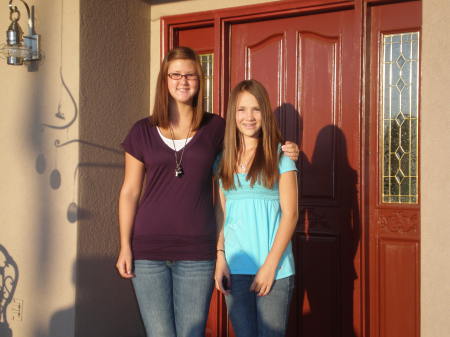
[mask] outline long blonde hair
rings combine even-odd
[[[153,125],[159,126],[163,128],[168,128],[170,123],[169,116],[169,97],[170,95],[168,89],[168,70],[170,62],[178,59],[194,61],[196,70],[199,77],[199,86],[198,93],[194,96],[192,106],[193,104],[194,112],[192,122],[192,129],[195,130],[200,126],[204,115],[203,104],[203,73],[198,54],[190,48],[186,47],[178,47],[169,51],[165,57],[161,65],[156,87],[155,96],[155,101],[152,114],[150,118]]]
[[[237,101],[241,92],[247,92],[254,96],[258,102],[261,113],[262,125],[254,158],[247,174],[247,179],[252,187],[257,181],[268,188],[272,188],[279,178],[278,164],[279,160],[278,146],[281,141],[281,137],[275,117],[272,110],[268,94],[266,90],[262,84],[255,80],[243,80],[232,91],[229,98],[227,110],[223,155],[218,172],[218,176],[222,181],[223,188],[227,190],[235,188],[234,175],[237,170],[238,157],[244,146],[242,136],[239,131],[236,124],[236,117]]]

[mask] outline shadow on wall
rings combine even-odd
[[[117,296],[118,292],[128,293],[132,293],[131,286],[131,282],[127,281],[121,280],[119,276],[111,279],[110,272],[114,261],[106,259],[88,259],[84,260],[79,260],[73,264],[72,283],[81,282],[82,284],[91,282],[92,286],[89,292],[84,292],[82,297],[78,296],[77,308],[84,308],[77,313],[86,324],[89,325],[88,329],[84,328],[73,327],[73,318],[76,308],[73,306],[61,309],[53,314],[50,320],[47,333],[41,332],[37,337],[81,336],[95,336],[101,337],[105,336],[120,337],[144,337],[144,333],[135,333],[136,327],[128,327],[131,332],[127,332],[123,329],[111,330],[111,326],[114,326],[114,322],[119,321],[129,324],[133,324],[136,319],[134,310],[129,310],[129,308],[135,306],[134,296],[130,296],[127,301],[123,301],[120,296]],[[75,276],[77,267],[89,271],[81,276],[87,280]],[[109,294],[108,299],[103,295]],[[111,312],[111,308],[116,309]],[[95,305],[91,306],[92,303],[96,303]],[[104,320],[102,317],[108,317]],[[88,331],[88,335],[84,333]]]
[[[129,302],[120,300],[122,296],[116,294],[130,294],[129,289],[123,284],[115,273],[114,266],[110,260],[100,258],[79,259],[73,264],[72,281],[76,289],[76,305],[58,311],[52,315],[47,329],[40,327],[35,327],[34,336],[39,337],[76,336],[78,330],[84,331],[78,336],[104,336],[131,337],[144,336],[137,334],[127,334],[126,331],[135,331],[140,328],[139,321],[134,327],[127,324],[139,319],[134,310],[129,308],[135,306],[134,296],[128,296]],[[79,162],[75,168],[72,176],[62,176],[56,168],[49,165],[45,154],[41,152],[36,156],[35,167],[36,172],[41,175],[39,194],[42,201],[40,210],[42,215],[39,225],[42,230],[39,241],[40,252],[41,257],[37,265],[44,270],[50,268],[47,258],[52,252],[48,249],[49,243],[53,240],[52,228],[56,225],[55,221],[51,221],[52,208],[48,206],[51,202],[43,202],[51,199],[49,187],[54,190],[68,185],[75,184],[77,177],[82,173],[82,169],[106,170],[111,171],[124,168],[120,160],[123,151],[80,139],[74,139],[63,142],[56,138],[53,145],[56,149],[75,144],[88,148],[97,154],[98,160],[90,162]],[[97,219],[99,223],[106,222],[115,224],[114,207],[110,208],[111,212],[102,219],[97,212],[98,209],[91,210],[81,207],[75,200],[67,205],[65,219],[61,219],[61,223],[83,223]],[[38,144],[52,138],[43,135],[46,129],[64,129],[73,123],[69,123],[62,126],[42,124],[42,128],[37,127],[33,128],[34,144]],[[100,187],[100,196],[113,202],[109,189],[118,184],[111,184],[107,186],[94,184],[91,188]],[[39,274],[35,282],[40,289],[45,289],[49,277]],[[105,175],[106,179],[99,181],[110,183],[117,180],[117,174]],[[76,328],[74,317],[81,319],[85,318],[86,326]],[[88,272],[76,277],[78,269]],[[36,115],[40,117],[44,113],[38,110]],[[110,322],[119,322],[116,326]],[[123,306],[123,311],[116,306]],[[72,120],[76,121],[77,113]],[[92,237],[96,243],[98,238]],[[78,248],[82,244],[78,240]],[[99,160],[107,158],[104,162]],[[109,242],[103,246],[108,247]],[[74,102],[75,112],[77,107]]]
[[[78,219],[77,268],[75,322],[75,337],[132,337],[145,335],[134,293],[130,281],[121,279],[115,269],[115,264],[119,248],[119,237],[117,217],[117,201],[123,174],[123,152],[119,145],[135,121],[149,115],[150,89],[150,1],[134,1],[80,0],[80,108],[79,131],[79,163],[78,167],[79,193],[77,208],[71,207],[82,212],[71,212],[70,218]],[[113,39],[104,39],[110,35]]]
[[[41,66],[38,72],[24,74],[27,81],[23,88],[24,92],[30,92],[29,100],[25,101],[24,109],[27,113],[22,129],[22,133],[17,137],[27,145],[24,149],[26,156],[31,159],[38,157],[40,160],[36,161],[34,169],[41,175],[38,179],[30,178],[30,183],[28,191],[17,191],[23,200],[30,195],[36,207],[28,220],[26,212],[22,212],[25,220],[30,221],[27,235],[32,241],[18,242],[29,251],[25,252],[29,262],[26,274],[22,274],[22,278],[25,282],[26,287],[31,287],[33,294],[33,298],[23,298],[30,304],[26,305],[31,311],[30,322],[24,323],[32,330],[31,334],[36,337],[41,335],[40,327],[36,323],[47,316],[47,307],[43,306],[48,300],[46,294],[50,293],[48,287],[54,277],[59,277],[52,270],[50,262],[55,255],[51,249],[54,241],[56,225],[53,216],[55,212],[53,198],[56,196],[49,191],[48,184],[52,187],[62,182],[57,176],[59,172],[51,173],[46,165],[45,158],[50,157],[50,152],[45,150],[47,143],[53,135],[44,125],[43,121],[51,118],[51,111],[46,111],[44,107],[51,96],[51,90],[47,90],[41,83],[44,83],[48,75],[48,70]],[[57,158],[51,162],[57,163]],[[58,82],[52,85],[58,86]],[[15,231],[20,230],[18,226]],[[35,309],[42,307],[42,310]]]
[[[92,337],[101,337],[105,336],[118,337],[144,337],[145,333],[140,317],[131,281],[122,279],[115,270],[115,264],[116,260],[114,256],[111,258],[85,258],[77,260],[77,269],[82,271],[77,277],[77,283],[82,286],[77,295],[76,312],[76,320],[78,323],[75,328],[75,336]]]
[[[60,310],[53,314],[50,320],[47,334],[43,333],[35,337],[46,337],[73,336],[73,330],[74,323],[73,319],[75,310],[74,306],[70,306],[70,307]],[[71,281],[75,286],[75,281],[76,263],[74,262],[72,268]]]
[[[141,79],[149,77],[145,67],[149,68],[148,47],[130,49],[142,51],[142,57],[129,56],[132,61],[110,57],[105,63],[105,54],[97,53],[100,41],[104,41],[105,46],[115,45],[117,49],[127,46],[122,41],[137,42],[122,28],[128,25],[117,24],[117,30],[123,30],[122,34],[116,34],[113,41],[103,39],[109,32],[101,32],[89,49],[95,56],[90,59],[100,60],[111,68],[100,74],[114,74],[113,68],[124,70],[100,83],[95,80],[97,72],[87,80],[89,92],[80,91],[81,102],[95,102],[95,113],[91,113],[89,103],[78,109],[72,84],[64,81],[62,65],[73,59],[61,52],[58,82],[49,76],[57,65],[47,63],[36,72],[22,74],[25,80],[22,91],[29,93],[21,110],[26,112],[18,139],[25,144],[24,154],[35,163],[34,167],[24,162],[24,169],[30,168],[38,174],[30,179],[29,189],[15,192],[24,200],[32,199],[33,205],[27,235],[33,241],[16,243],[28,248],[30,257],[26,275],[22,273],[21,277],[33,291],[33,298],[26,299],[30,312],[29,321],[25,323],[32,331],[31,336],[48,336],[41,327],[43,319],[48,319],[48,301],[58,300],[58,294],[48,288],[61,277],[52,267],[52,261],[73,252],[73,248],[66,246],[63,252],[53,250],[56,242],[65,238],[59,235],[64,225],[73,234],[74,223],[78,222],[82,234],[78,243],[80,275],[76,284],[77,303],[79,307],[72,307],[58,312],[50,319],[49,336],[73,336],[74,312],[82,313],[78,317],[96,317],[91,331],[99,331],[98,326],[109,325],[107,334],[86,333],[79,336],[137,336],[121,332],[139,330],[139,321],[131,288],[116,277],[112,256],[116,254],[117,242],[110,237],[117,236],[115,216],[115,199],[119,178],[118,168],[122,167],[120,152],[117,148],[118,141],[101,138],[108,133],[120,138],[131,123],[127,119],[138,119],[137,113],[148,113],[148,85]],[[0,337],[10,337],[13,333],[9,325],[6,309],[11,303],[19,275],[17,265],[4,247],[0,245]],[[87,13],[96,22],[90,26],[104,26],[107,30],[112,28],[104,22],[114,21],[125,7],[125,19],[136,20],[136,24],[146,28],[146,18],[134,2],[119,2],[95,1],[100,4],[99,10]],[[72,175],[63,175],[58,167],[63,156],[58,157],[58,148],[75,143],[83,149],[88,148],[89,156],[80,156],[80,162]],[[101,200],[95,203],[85,202],[81,206],[75,190],[76,179],[80,175],[80,186],[91,199]],[[63,13],[63,0],[49,5],[39,13],[56,14],[59,10]],[[63,16],[61,13],[61,28],[51,30],[55,35],[47,42],[56,44],[59,36],[63,40]],[[77,124],[81,130],[80,137],[86,141],[66,139]],[[48,108],[50,100],[55,99],[54,88],[60,89],[59,105]],[[72,187],[74,191],[71,201],[63,201],[61,192],[72,191]],[[109,18],[98,19],[104,8],[113,8]],[[102,91],[103,83],[117,83],[112,91]],[[109,312],[101,317],[97,314],[102,305],[108,305]],[[66,210],[66,214],[55,218],[62,203]],[[149,41],[149,33],[138,37],[143,44]],[[81,66],[80,87],[87,71]],[[67,284],[61,281],[59,291],[63,292]],[[41,28],[48,23],[42,14]],[[133,64],[135,71],[130,73],[127,64]],[[93,178],[89,173],[92,168],[98,175]],[[83,226],[90,223],[99,224],[99,227]],[[117,318],[113,312],[117,312],[124,317]],[[86,241],[93,245],[86,250]],[[117,172],[105,175],[105,170]],[[117,147],[111,151],[104,151],[112,147]],[[90,327],[83,325],[88,332]],[[51,88],[42,84],[49,83]]]
[[[335,331],[341,331],[342,335],[348,337],[356,336],[353,326],[354,322],[354,283],[359,278],[354,263],[360,240],[360,217],[357,193],[357,172],[351,168],[347,155],[347,148],[345,136],[341,129],[333,125],[328,125],[319,130],[311,160],[303,152],[300,159],[302,167],[302,193],[312,200],[311,191],[324,191],[329,186],[336,186],[336,202],[333,207],[325,207],[324,203],[308,204],[301,211],[300,225],[301,239],[299,243],[301,253],[297,258],[298,269],[302,276],[299,286],[297,303],[301,304],[307,310],[303,312],[302,325],[303,332],[314,332],[314,336],[330,336]],[[330,139],[334,140],[337,161],[334,176],[330,175],[330,164],[324,154],[329,154],[330,148]]]
[[[293,105],[289,103],[283,103],[274,110],[274,113],[284,140],[285,141],[291,141],[297,144],[301,148],[300,140],[303,134],[302,129],[303,124],[300,115]],[[300,157],[297,161],[300,162]]]
[[[359,276],[354,263],[360,241],[360,213],[358,203],[357,186],[358,178],[357,173],[349,164],[346,136],[342,130],[335,125],[326,125],[319,129],[313,139],[308,139],[308,143],[314,147],[307,149],[303,142],[305,135],[311,135],[311,129],[318,126],[304,125],[302,116],[292,104],[286,103],[276,109],[275,114],[281,127],[284,138],[297,143],[301,151],[298,161],[299,177],[300,216],[293,242],[296,265],[296,286],[291,307],[291,314],[287,336],[313,336],[318,337],[335,335],[336,331],[343,336],[350,337],[356,336],[353,326],[355,313],[353,308],[355,293],[354,285]]]
[[[122,280],[118,276],[112,279],[110,277],[110,273],[112,260],[102,259],[88,259],[86,260],[79,260],[73,263],[71,282],[75,285],[77,281],[85,283],[91,282],[92,286],[89,292],[84,292],[82,297],[78,297],[77,308],[83,308],[83,311],[78,310],[78,314],[85,323],[89,325],[88,330],[84,328],[80,329],[74,326],[73,318],[75,314],[76,307],[72,306],[66,307],[59,310],[54,313],[49,321],[48,330],[40,330],[34,337],[87,336],[82,331],[89,331],[89,336],[96,336],[101,337],[105,336],[120,337],[143,337],[145,333],[127,332],[123,329],[111,330],[111,325],[112,327],[117,320],[131,325],[136,319],[134,311],[128,308],[135,306],[134,296],[130,296],[127,301],[123,301],[120,296],[116,296],[118,292],[128,293],[132,292],[130,282]],[[88,279],[80,281],[80,277],[76,278],[76,268],[81,268],[90,272],[82,275]],[[136,327],[129,326],[129,331],[135,331]],[[5,337],[10,335],[0,334],[1,337]],[[108,319],[98,319],[101,317],[108,317]],[[104,295],[105,293],[109,295],[107,299]],[[91,307],[91,303],[97,304]],[[111,308],[116,309],[111,312]]]
[[[19,275],[19,271],[16,263],[3,245],[0,245],[0,336],[5,337],[12,337],[13,335],[8,323],[7,311],[8,307],[12,301],[14,294],[18,281]]]

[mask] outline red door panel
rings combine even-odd
[[[245,79],[253,78],[263,83],[273,83],[275,90],[270,92],[270,101],[278,105],[283,101],[281,95],[284,90],[282,79],[279,75],[283,70],[285,61],[283,53],[283,34],[274,34],[261,41],[259,41],[253,45],[246,46],[244,50],[245,54]]]
[[[238,73],[234,70],[230,72],[231,78],[231,88],[241,80],[253,78],[258,80],[263,83],[271,83],[269,93],[270,99],[273,107],[280,105],[283,100],[281,95],[285,92],[284,81],[286,76],[280,76],[283,72],[284,66],[286,62],[284,46],[285,40],[283,32],[273,34],[270,29],[265,32],[258,32],[259,38],[254,38],[254,35],[249,36],[253,31],[248,31],[247,25],[239,25],[233,28],[233,36],[238,36],[238,39],[246,39],[252,38],[249,42],[249,44],[243,45],[238,49],[232,47],[232,51],[237,55],[231,59],[238,59],[242,65]],[[235,66],[232,62],[231,69],[234,69]]]
[[[338,38],[327,38],[318,34],[306,33],[298,33],[299,47],[299,65],[298,70],[299,86],[298,93],[302,111],[312,111],[303,115],[303,123],[307,128],[303,127],[302,148],[307,157],[312,158],[319,133],[324,126],[335,125],[338,119],[336,115],[338,109],[336,97],[340,97],[336,79],[340,72],[337,54],[338,50]],[[328,128],[322,132],[319,145],[321,152],[320,156],[316,156],[316,167],[312,167],[306,163],[302,163],[303,173],[308,179],[302,179],[302,200],[322,199],[320,200],[332,202],[336,199],[335,191],[336,155],[335,151],[336,135],[333,128]]]
[[[272,104],[286,138],[297,141],[303,152],[298,166],[300,171],[301,219],[294,239],[297,268],[296,293],[293,300],[289,336],[309,336],[320,337],[343,336],[347,337],[356,336],[359,329],[360,307],[359,266],[357,253],[359,245],[359,216],[357,191],[359,134],[359,56],[353,40],[358,38],[355,27],[356,23],[353,10],[280,19],[239,23],[231,26],[230,49],[230,88],[243,79],[253,78],[262,82],[268,89]]]
[[[214,50],[214,28],[211,24],[207,26],[194,28],[190,27],[186,29],[182,29],[176,30],[175,39],[175,46],[188,46],[193,49],[199,54],[211,52]]]

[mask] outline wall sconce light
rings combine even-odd
[[[28,35],[24,35],[19,23],[21,15],[17,7],[12,5],[14,0],[9,0],[10,18],[11,22],[6,33],[7,37],[7,43],[0,46],[0,51],[6,58],[8,65],[21,65],[25,62],[35,61],[40,60],[39,40],[40,36],[35,32],[34,25],[34,6],[31,6],[31,12],[27,3],[23,0],[16,0],[23,3],[26,9],[28,17]]]

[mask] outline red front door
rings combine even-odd
[[[274,110],[286,138],[296,142],[301,147],[301,157],[299,161],[300,203],[301,216],[294,239],[294,246],[296,262],[296,290],[292,305],[289,336],[310,336],[321,337],[344,336],[348,337],[360,335],[360,292],[361,275],[359,259],[360,233],[359,192],[359,102],[360,64],[357,22],[353,10],[316,14],[272,20],[265,20],[233,24],[231,28],[230,49],[230,83],[232,87],[241,80],[253,78],[262,82],[268,90]]]
[[[301,215],[293,241],[296,264],[296,286],[291,308],[288,337],[407,337],[419,335],[419,324],[413,322],[418,316],[418,249],[419,245],[418,202],[408,205],[390,205],[380,202],[380,138],[379,134],[380,106],[380,35],[420,31],[420,2],[415,1],[392,4],[382,0],[345,1],[323,0],[287,1],[164,18],[164,50],[177,45],[191,46],[210,60],[209,67],[214,70],[214,80],[209,83],[212,112],[224,115],[229,92],[240,80],[254,78],[263,83],[268,90],[273,108],[285,138],[297,142],[302,152],[298,162]],[[234,336],[222,297],[214,292],[206,336],[211,337]],[[412,118],[402,111],[391,123],[401,125],[402,131]],[[403,151],[393,149],[392,156],[404,159]],[[401,91],[406,82],[395,82],[397,90]],[[398,173],[389,179],[402,180],[403,176]],[[403,67],[404,59],[398,58],[396,66]]]

